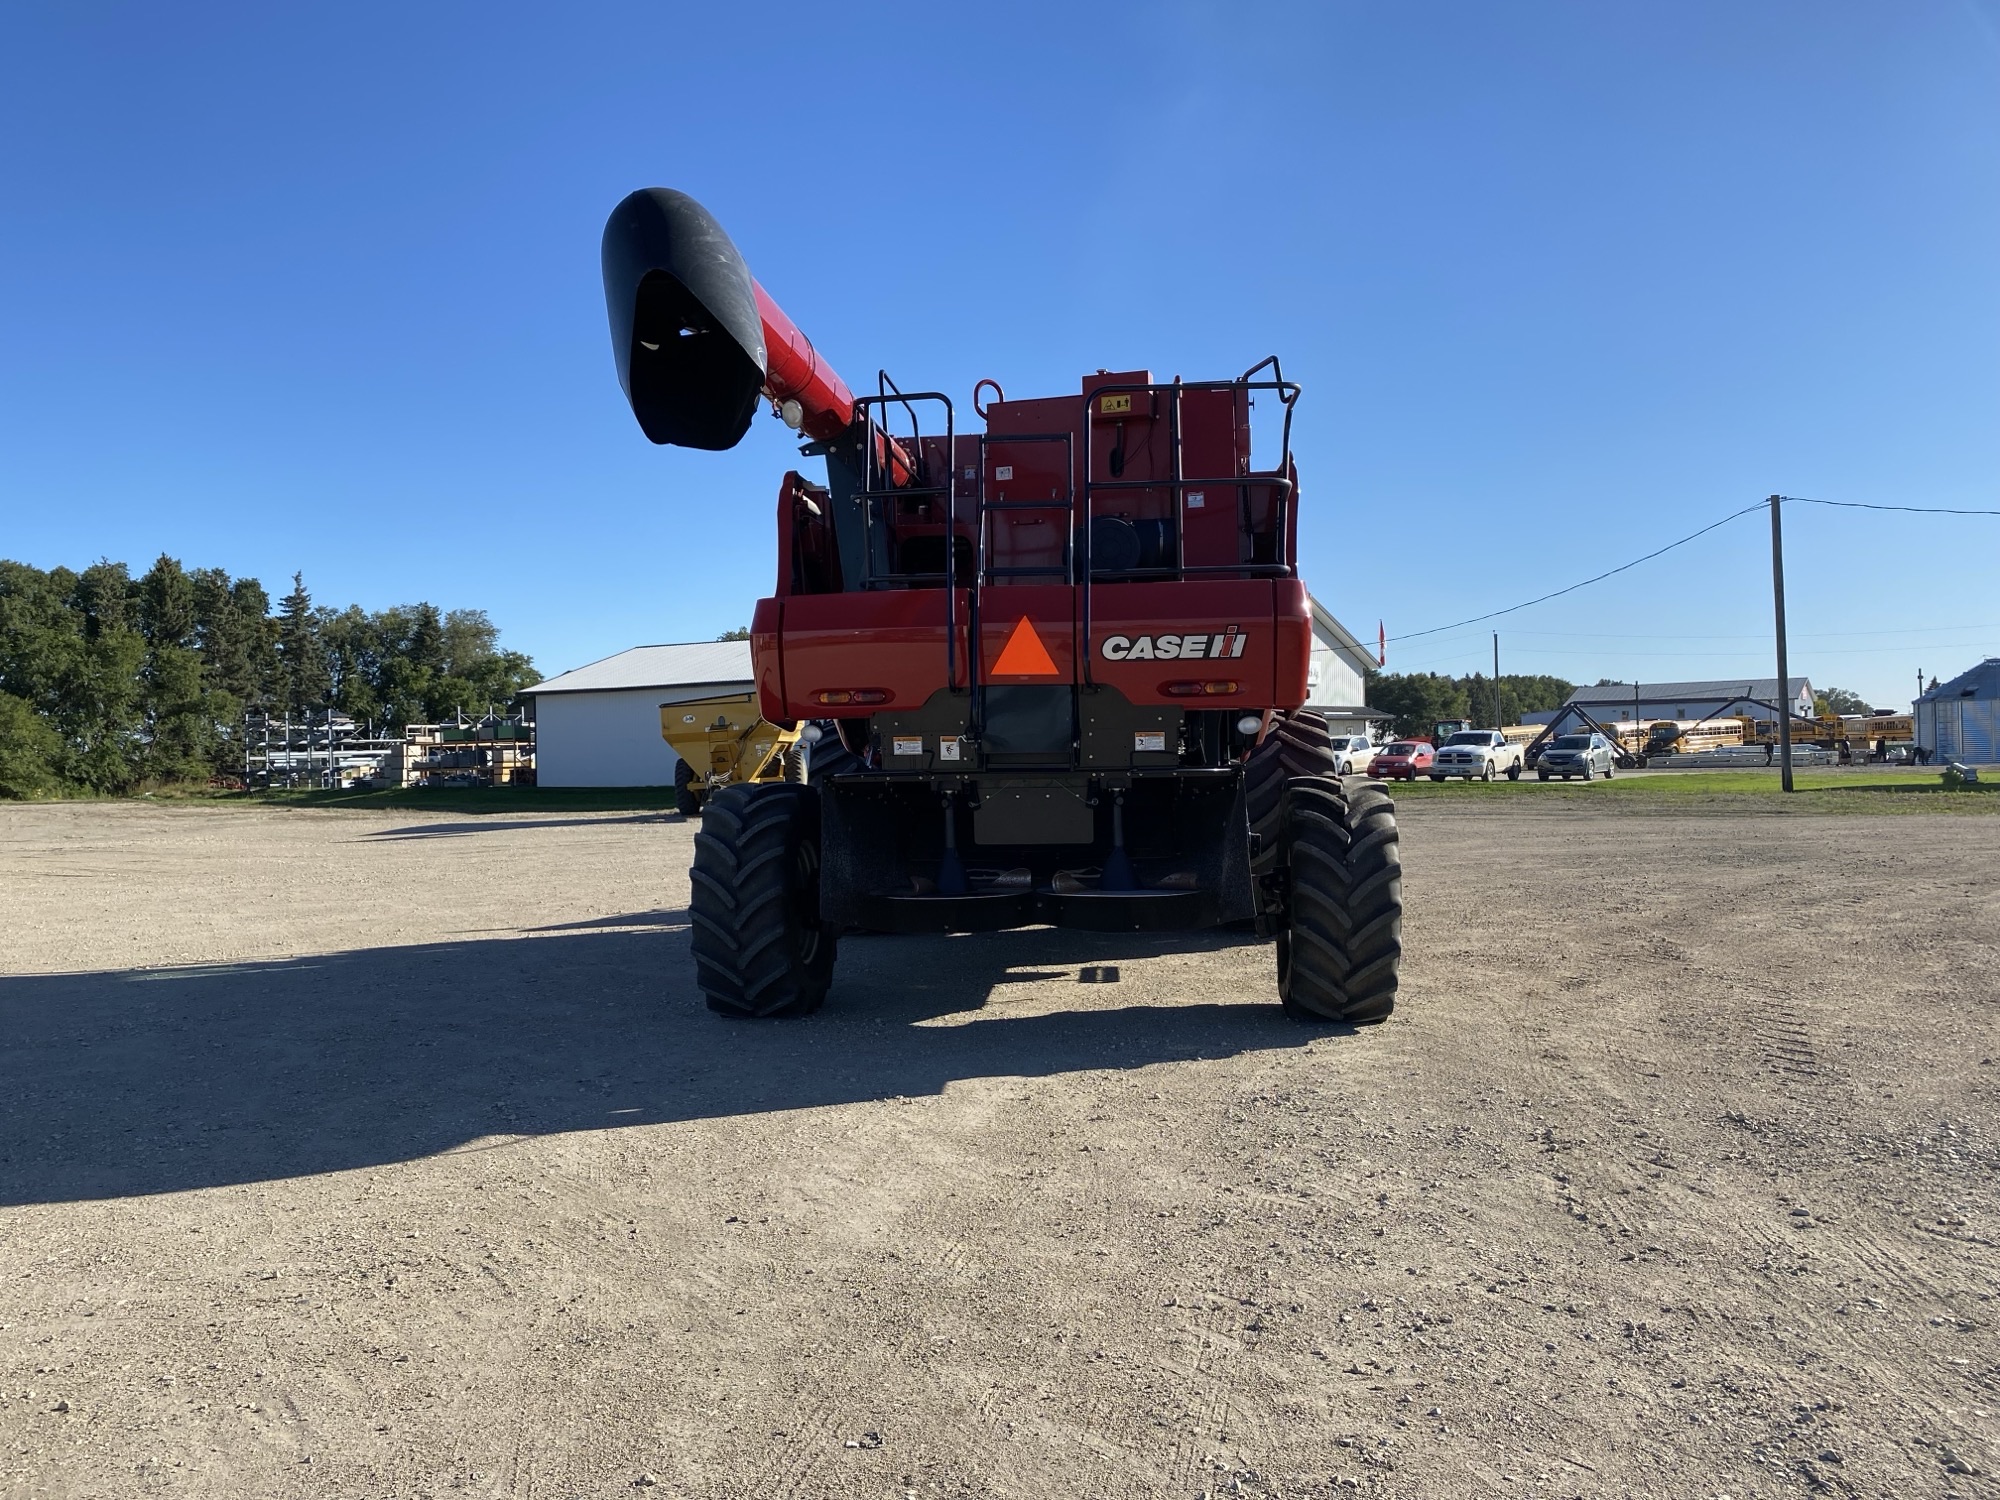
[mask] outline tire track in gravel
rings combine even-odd
[[[1766,1072],[1773,1074],[1780,1087],[1817,1082],[1821,1075],[1819,1056],[1810,1036],[1805,1017],[1795,1008],[1775,998],[1767,998],[1754,1015],[1751,1031]]]
[[[770,1496],[785,1500],[789,1497],[825,1493],[824,1488],[806,1488],[835,1451],[845,1451],[842,1420],[843,1404],[833,1399],[813,1399],[787,1417],[782,1439],[774,1439],[776,1446],[749,1467],[745,1496]]]
[[[1176,1373],[1183,1384],[1185,1404],[1192,1415],[1192,1425],[1182,1429],[1170,1449],[1166,1465],[1170,1479],[1179,1486],[1192,1487],[1198,1474],[1224,1444],[1234,1403],[1240,1345],[1230,1336],[1231,1324],[1226,1308],[1201,1308],[1189,1321],[1187,1331],[1193,1343],[1194,1358]]]

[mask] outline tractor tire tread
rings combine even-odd
[[[1290,922],[1279,941],[1280,997],[1287,1012],[1299,1019],[1356,1024],[1381,1020],[1393,1010],[1399,979],[1402,907],[1400,853],[1393,801],[1379,782],[1345,788],[1331,777],[1290,779],[1285,786],[1285,829],[1292,880]]]
[[[797,931],[801,913],[793,876],[801,839],[816,839],[817,798],[797,784],[779,782],[723,788],[710,799],[697,838],[691,878],[691,943],[699,988],[711,1010],[740,1017],[801,1016],[819,1008],[830,986],[836,934],[822,928],[808,938]]]
[[[685,817],[692,817],[700,814],[702,803],[701,796],[695,788],[692,769],[686,761],[677,759],[674,776],[675,806],[678,813]]]
[[[1284,786],[1290,777],[1332,775],[1337,765],[1324,717],[1305,709],[1280,718],[1263,740],[1251,751],[1245,762],[1244,787],[1249,826],[1257,852],[1251,858],[1253,876],[1265,876],[1276,868],[1283,839]]]

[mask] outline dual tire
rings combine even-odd
[[[1306,776],[1337,777],[1338,765],[1324,717],[1308,710],[1283,716],[1249,755],[1245,763],[1245,800],[1253,851],[1251,858],[1253,876],[1266,876],[1277,867],[1284,838],[1284,792],[1289,779]]]
[[[1286,920],[1277,933],[1278,984],[1283,1007],[1294,1019],[1362,1024],[1384,1020],[1393,1010],[1399,983],[1402,905],[1399,839],[1393,800],[1381,782],[1350,782],[1321,776],[1289,779],[1284,790]]]

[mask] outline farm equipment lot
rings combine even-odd
[[[1593,799],[1537,793],[1410,798],[1401,818],[1408,904],[1401,1004],[1387,1024],[1347,1034],[1280,1015],[1269,948],[1218,935],[1123,937],[1046,930],[988,937],[850,937],[826,1010],[798,1023],[726,1022],[703,1009],[686,950],[691,823],[652,812],[456,814],[123,804],[0,805],[0,1495],[974,1496],[1994,1494],[2000,1082],[2000,818],[1739,817],[1629,797]]]

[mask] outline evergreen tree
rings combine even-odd
[[[177,560],[162,554],[137,586],[139,626],[149,646],[155,648],[176,648],[193,646],[196,633],[196,586]]]
[[[281,601],[277,635],[277,651],[279,670],[278,707],[293,716],[304,716],[325,706],[332,686],[317,620],[313,610],[311,597],[303,582],[302,573],[294,573],[294,590]]]
[[[135,588],[138,618],[146,649],[140,681],[140,728],[136,770],[147,779],[164,782],[202,779],[211,774],[226,752],[227,726],[241,713],[237,701],[209,686],[197,645],[198,621],[196,585],[176,559],[162,555]]]

